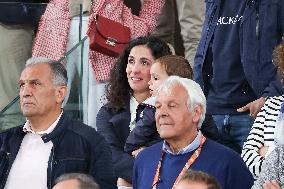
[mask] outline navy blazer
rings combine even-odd
[[[132,181],[132,172],[135,158],[130,155],[124,151],[124,146],[127,138],[130,132],[129,124],[131,119],[130,108],[129,102],[124,108],[117,112],[114,112],[108,105],[104,105],[98,112],[96,120],[97,130],[101,135],[105,137],[105,139],[110,146],[112,153],[112,157],[114,165],[115,175],[118,177],[122,178],[131,183]]]

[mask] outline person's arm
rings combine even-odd
[[[130,133],[126,141],[124,149],[127,153],[131,153],[131,152],[140,148],[147,145],[150,141],[151,143],[153,138],[153,135],[154,137],[156,132],[158,136],[157,129],[156,131],[155,112],[155,108],[147,107],[144,108],[142,118],[136,123],[134,128],[133,129]]]
[[[122,142],[118,137],[115,132],[113,127],[115,126],[110,122],[109,121],[113,115],[108,111],[106,107],[102,107],[98,113],[96,119],[97,131],[103,136],[110,147],[111,148],[113,164],[114,164],[115,174],[118,177],[122,178],[131,183],[132,177],[132,172],[134,161],[134,157],[133,157],[124,151],[124,144],[122,144]]]
[[[283,147],[277,147],[267,158],[264,162],[263,165],[262,170],[260,174],[258,179],[255,182],[252,188],[253,189],[259,189],[263,187],[266,182],[267,181],[271,181],[275,180],[279,181],[279,176],[282,172],[283,166],[283,158],[284,152]],[[269,182],[266,183],[270,186],[271,186],[271,183]]]
[[[258,176],[261,170],[261,166],[264,158],[259,154],[259,150],[263,147],[264,143],[264,130],[265,126],[264,126],[267,108],[267,103],[262,109],[257,116],[250,132],[247,139],[247,142],[244,144],[241,156],[251,172],[253,173],[254,177]]]
[[[102,136],[100,136],[96,131],[95,134],[91,136],[92,140],[93,141],[89,141],[91,154],[91,157],[89,157],[91,161],[89,165],[90,167],[89,171],[90,170],[89,174],[93,176],[95,180],[102,189],[115,189],[117,188],[117,184],[116,182],[117,178],[115,177],[111,151],[108,145]]]
[[[263,97],[261,97],[249,103],[244,106],[237,109],[238,112],[246,112],[248,111],[251,117],[256,118],[257,115],[263,106],[265,102],[265,98]]]
[[[140,10],[139,16],[136,16],[131,13],[131,9],[130,9],[125,5],[123,12],[123,19],[125,24],[130,27],[132,37],[130,38],[136,38],[140,36],[144,36],[149,34],[150,33],[155,29],[159,15],[163,6],[165,2],[165,0],[144,0],[144,1],[141,7],[141,12]]]

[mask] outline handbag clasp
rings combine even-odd
[[[117,40],[112,38],[108,37],[106,41],[106,44],[114,47],[116,46]]]

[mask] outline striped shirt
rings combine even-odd
[[[266,101],[260,112],[258,114],[255,120],[246,142],[243,147],[242,153],[241,155],[246,164],[251,172],[256,179],[258,177],[261,170],[261,168],[264,158],[260,156],[258,152],[261,147],[266,146],[271,147],[268,149],[268,153],[271,152],[274,147],[274,132],[276,123],[281,105],[284,100],[284,95],[280,96],[274,97],[269,97]]]

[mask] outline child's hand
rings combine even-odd
[[[132,156],[136,158],[136,157],[139,153],[140,152],[146,147],[142,147],[132,152]]]

